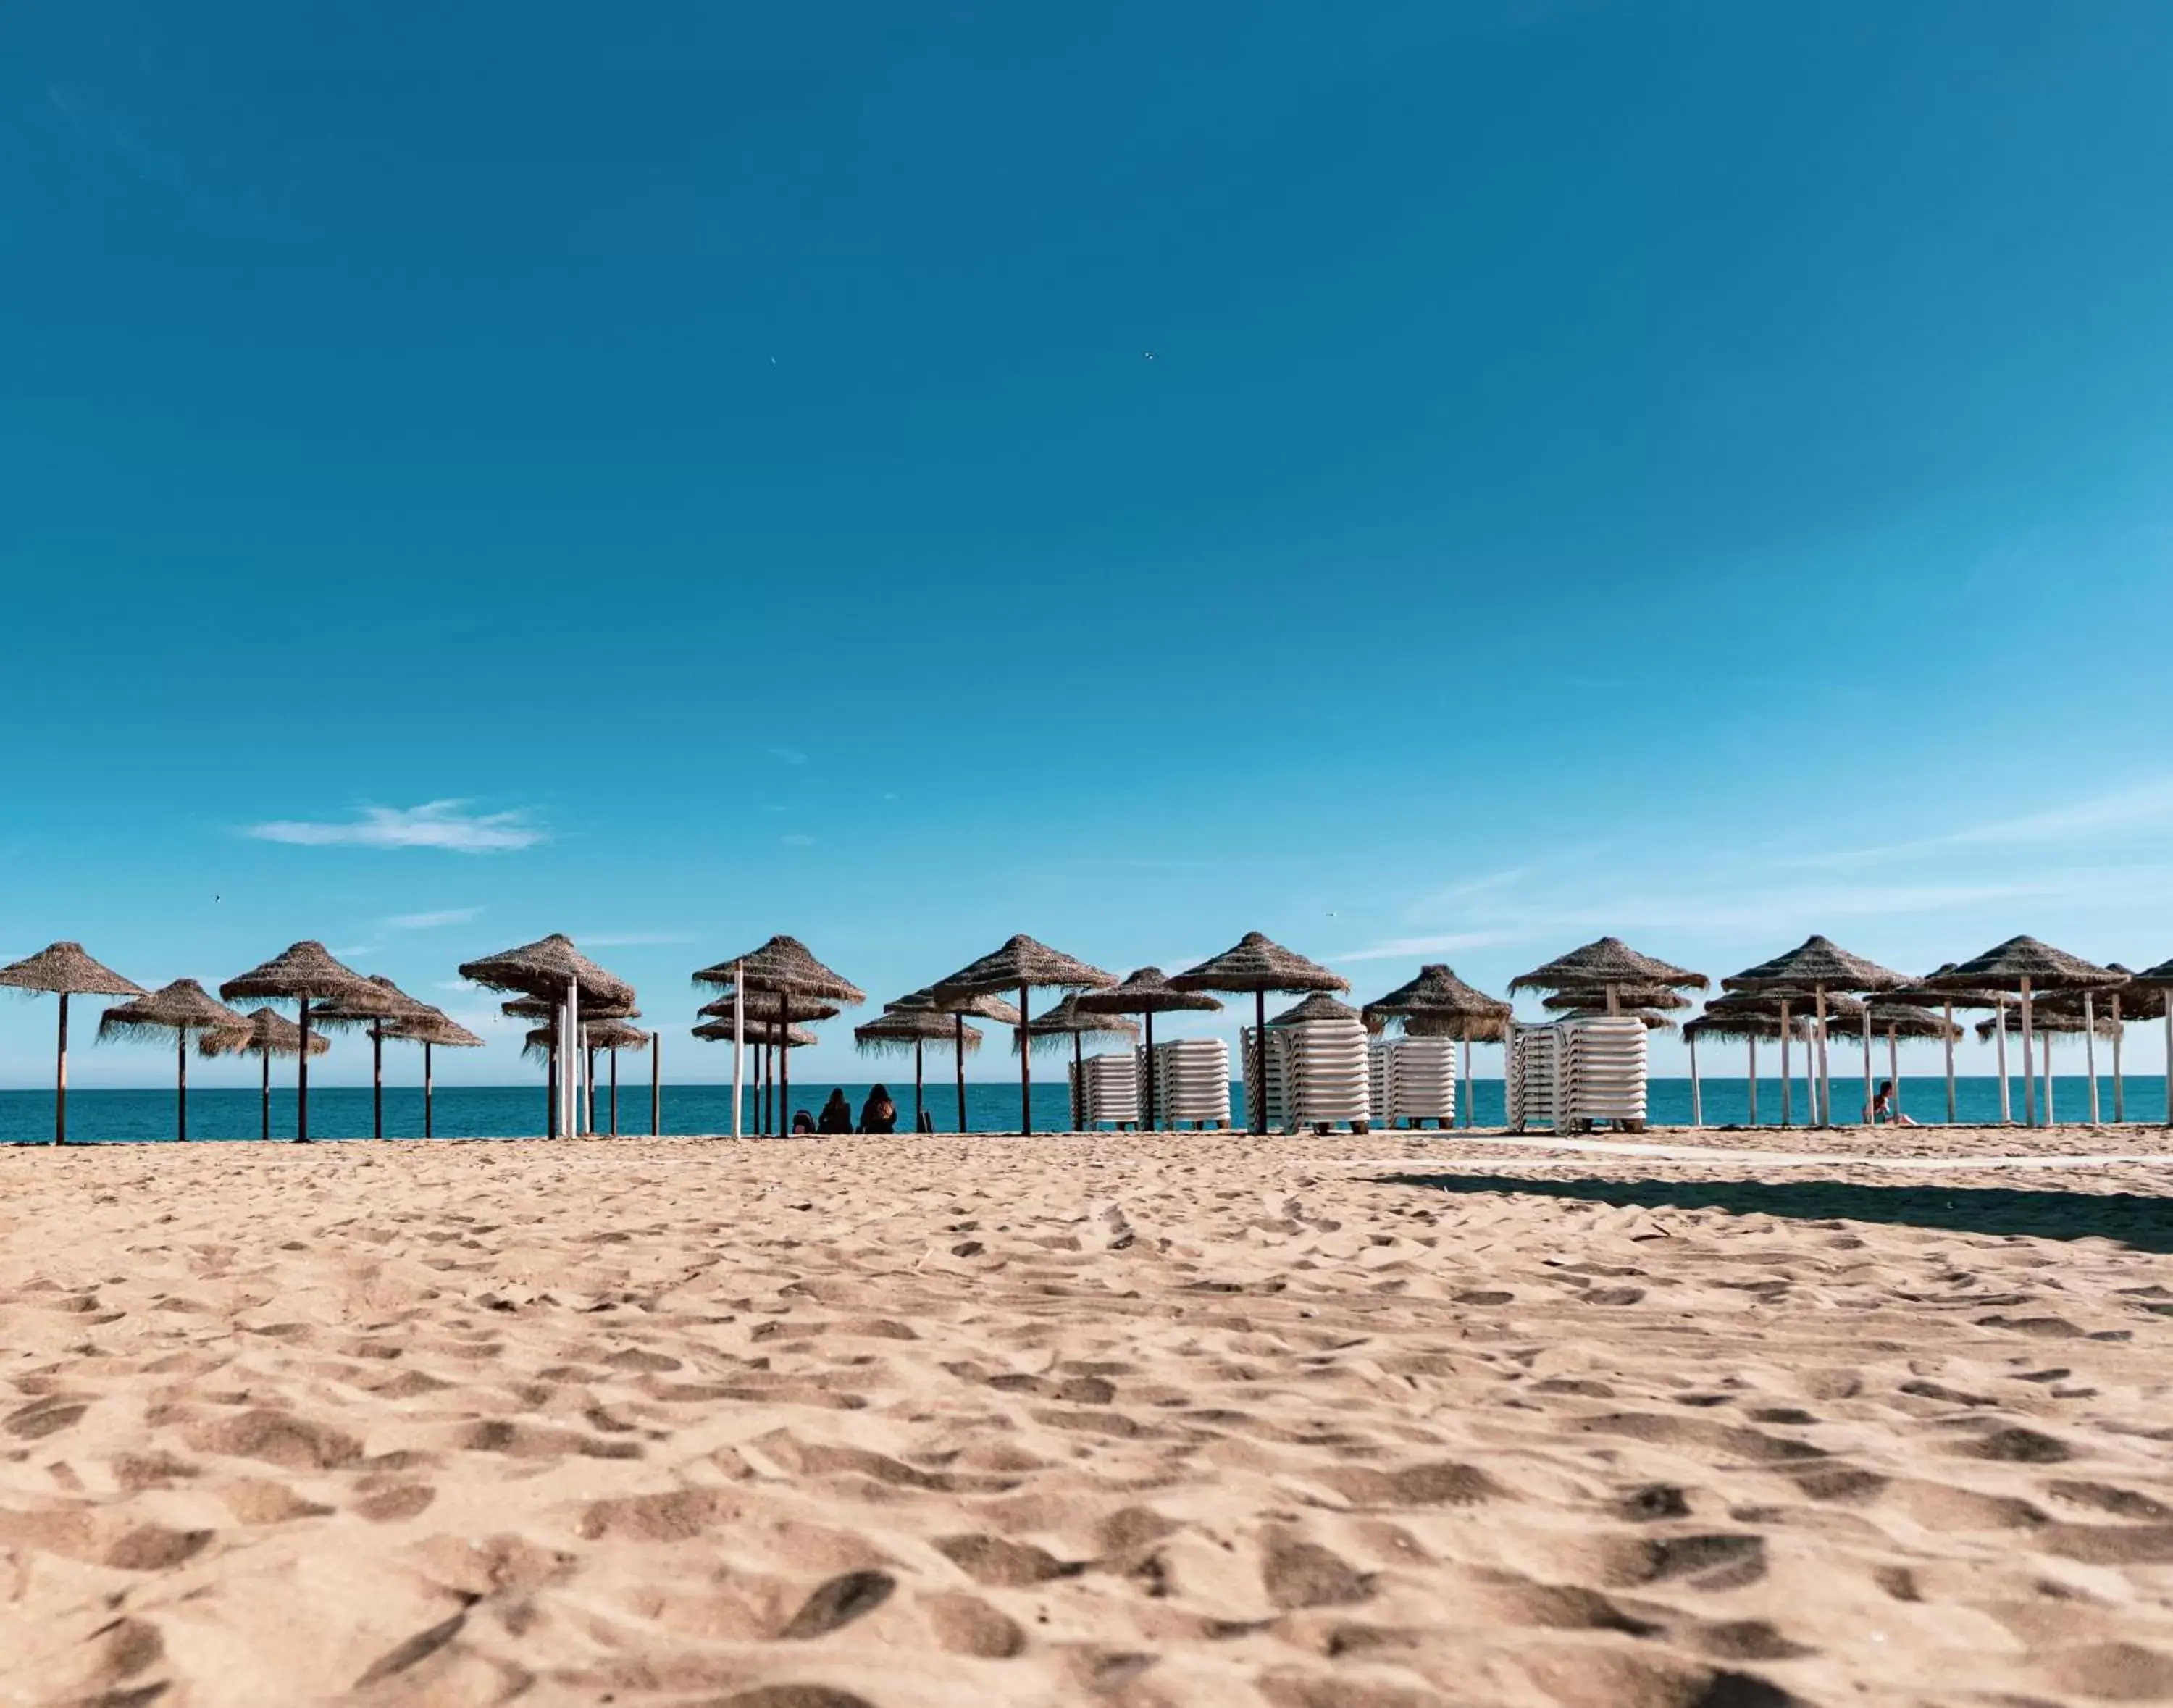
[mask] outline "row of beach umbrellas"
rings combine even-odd
[[[1696,1045],[1702,1040],[1748,1043],[1752,1121],[1756,1122],[1757,1044],[1779,1043],[1782,1124],[1793,1121],[1791,1047],[1804,1048],[1814,1124],[1833,1124],[1829,1046],[1836,1023],[1861,1035],[1866,1109],[1871,1105],[1874,1039],[1884,1037],[1893,1064],[1901,1039],[1940,1038],[1947,1049],[1948,1119],[1955,1118],[1955,1010],[1992,1010],[1978,1031],[1998,1048],[2003,1119],[2009,1118],[2006,1040],[2021,1043],[2025,1123],[2037,1123],[2036,1056],[2054,1035],[2080,1035],[2089,1054],[2089,1119],[2100,1118],[2094,1045],[2103,1037],[2114,1049],[2115,1120],[2125,1119],[2119,1051],[2126,1021],[2164,1017],[2173,1055],[2173,960],[2140,972],[2095,964],[2024,935],[1917,979],[1863,959],[1815,935],[1794,949],[1720,981],[1723,993],[1681,1027],[1691,1050],[1694,1120],[1699,1120]],[[1032,1057],[1069,1043],[1076,1069],[1087,1038],[1146,1042],[1146,1119],[1159,1118],[1152,1046],[1157,1015],[1220,1011],[1221,996],[1254,997],[1255,1059],[1243,1066],[1248,1086],[1264,1085],[1268,996],[1301,998],[1277,1022],[1354,1013],[1370,1030],[1461,1039],[1468,1088],[1470,1044],[1506,1039],[1513,1010],[1437,964],[1358,1011],[1335,1001],[1347,979],[1254,931],[1227,950],[1172,976],[1150,966],[1119,978],[1021,934],[947,977],[892,1001],[854,1034],[863,1052],[913,1054],[916,1126],[925,1109],[925,1052],[948,1048],[954,1059],[960,1130],[966,1127],[964,1060],[983,1041],[973,1018],[1012,1027],[1020,1067],[1020,1130],[1032,1133]],[[127,999],[102,1013],[100,1038],[173,1039],[177,1056],[177,1135],[186,1138],[187,1056],[255,1053],[262,1061],[265,1135],[269,1136],[271,1060],[290,1056],[297,1062],[297,1139],[308,1140],[308,1064],[328,1047],[321,1027],[366,1028],[373,1049],[374,1132],[383,1136],[384,1043],[409,1042],[423,1047],[425,1136],[430,1134],[434,1048],[478,1047],[483,1040],[386,979],[347,968],[316,941],[304,941],[220,985],[218,999],[190,978],[148,992],[66,941],[0,970],[0,985],[59,996],[54,1142],[66,1143],[69,998],[84,994]],[[524,1042],[549,1064],[547,1133],[556,1135],[594,1127],[595,1055],[610,1058],[610,1130],[617,1130],[617,1053],[646,1049],[651,1063],[651,1132],[660,1127],[661,1043],[638,1026],[635,989],[555,935],[461,965],[464,979],[507,995],[506,1015],[537,1022]],[[781,1130],[790,1118],[790,1051],[817,1042],[812,1027],[867,999],[794,937],[781,935],[693,974],[696,986],[717,994],[699,1010],[697,1038],[733,1042],[736,1127],[746,1045],[755,1047],[757,1130]],[[1536,993],[1550,1016],[1634,1015],[1649,1026],[1667,1027],[1710,979],[1605,936],[1511,980],[1510,993]],[[294,1005],[293,1022],[266,1005],[246,1014],[226,1005],[250,999]],[[1265,1098],[1248,1097],[1253,1131],[1264,1132]],[[1041,1016],[1032,1012],[1035,991],[1061,993]],[[2045,1118],[2052,1118],[2049,1065],[2044,1080]],[[2168,1075],[2167,1120],[2173,1123],[2173,1075]]]

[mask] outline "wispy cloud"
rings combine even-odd
[[[523,810],[483,814],[467,811],[468,801],[446,798],[407,809],[364,806],[359,818],[340,822],[281,820],[247,827],[244,833],[255,838],[301,846],[349,846],[387,849],[429,848],[472,854],[523,849],[548,840],[550,835]]]
[[[375,943],[335,947],[329,951],[337,959],[348,960],[365,957],[379,953],[383,946]]]
[[[480,907],[466,907],[390,916],[381,923],[388,928],[399,930],[425,930],[466,923],[477,918],[483,909]]]
[[[1479,930],[1386,940],[1362,949],[1328,957],[1333,961],[1344,962],[1402,958],[1429,954],[1448,953],[1514,940],[1515,934],[1497,930]]]
[[[433,989],[450,993],[466,993],[477,991],[481,988],[472,981],[464,978],[434,982]]]
[[[804,833],[795,833],[784,836],[781,840],[785,846],[805,847],[813,845],[817,839],[812,835]]]
[[[785,764],[794,766],[806,765],[809,756],[802,751],[784,746],[773,746],[765,750],[769,756]]]
[[[612,933],[574,933],[574,941],[585,946],[606,947],[643,946],[686,944],[697,940],[691,933],[665,931]]]
[[[1917,854],[2000,846],[2052,848],[2076,843],[2080,852],[2124,833],[2173,829],[2173,779],[2162,779],[2027,814],[1990,821],[1930,837],[1814,854],[1801,857],[1795,864],[1811,865],[1865,864]]]

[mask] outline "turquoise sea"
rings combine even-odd
[[[545,1091],[531,1086],[440,1087],[434,1096],[434,1134],[445,1138],[532,1137],[543,1132]],[[69,1096],[70,1142],[159,1142],[175,1138],[175,1099],[171,1090],[77,1090]],[[191,1088],[189,1136],[194,1140],[255,1140],[260,1133],[260,1094],[252,1088]],[[730,1086],[667,1085],[662,1089],[661,1130],[669,1134],[704,1134],[731,1131]],[[316,1086],[310,1099],[312,1138],[368,1138],[372,1131],[371,1093],[367,1087]],[[52,1100],[50,1090],[0,1091],[0,1142],[43,1143],[52,1135]],[[968,1085],[968,1128],[973,1131],[1016,1131],[1019,1091],[1015,1082],[978,1081]],[[1746,1086],[1740,1077],[1702,1081],[1703,1116],[1707,1126],[1744,1125],[1747,1114]],[[1988,1076],[1958,1080],[1958,1115],[1964,1123],[1989,1124],[1999,1119],[1998,1080]],[[1691,1090],[1686,1078],[1652,1080],[1647,1103],[1653,1125],[1688,1124]],[[385,1092],[385,1129],[389,1137],[418,1136],[423,1129],[420,1089],[400,1085]],[[2165,1080],[2134,1075],[2126,1081],[2126,1116],[2130,1122],[2162,1123],[2165,1114]],[[1921,1123],[1944,1119],[1944,1083],[1933,1075],[1902,1081],[1902,1110]],[[1054,1131],[1068,1124],[1067,1091],[1058,1078],[1034,1085],[1037,1129]],[[2087,1119],[2087,1081],[2078,1075],[2055,1077],[2055,1113],[2070,1123]],[[618,1128],[623,1134],[649,1131],[649,1087],[644,1081],[622,1087]],[[1501,1125],[1503,1107],[1501,1080],[1475,1082],[1475,1115],[1480,1126]],[[927,1106],[938,1131],[957,1130],[955,1088],[946,1084],[929,1087]],[[272,1091],[273,1137],[293,1137],[294,1096],[291,1082]],[[1836,1075],[1833,1081],[1836,1112],[1852,1119],[1862,1098],[1861,1079]],[[1761,1125],[1778,1124],[1780,1083],[1768,1078],[1759,1091]],[[818,1109],[833,1087],[821,1082],[793,1086],[795,1108]],[[901,1127],[911,1127],[912,1086],[891,1080],[887,1086],[901,1104]],[[2111,1076],[2100,1076],[2100,1113],[2106,1122],[2115,1118]],[[856,1112],[869,1087],[862,1083],[842,1086]],[[1805,1106],[1803,1081],[1795,1081],[1793,1105],[1798,1125]],[[599,1091],[596,1124],[608,1126],[607,1097]],[[2014,1113],[2019,1120],[2023,1102],[2019,1078],[2012,1081]],[[1243,1121],[1243,1087],[1232,1090],[1233,1113]]]

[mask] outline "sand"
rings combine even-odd
[[[1400,1708],[1440,1703],[1739,1708],[1809,1703],[2088,1703],[2173,1698],[2173,1159],[2051,1172],[1960,1163],[1940,1172],[1564,1152],[1381,1134],[1262,1141],[1221,1136],[141,1147],[0,1154],[0,1703],[734,1704],[747,1708],[1070,1703]],[[1998,1156],[2046,1139],[2014,1134],[1883,1135],[1866,1150]],[[2157,1155],[2163,1134],[2053,1134],[2048,1149]],[[1653,1142],[1712,1149],[1744,1136],[1670,1134]]]

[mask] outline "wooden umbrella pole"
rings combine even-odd
[[[2165,1081],[2165,1124],[2173,1128],[2173,989],[2167,989],[2163,993],[2166,999],[2164,1020],[2165,1033],[2166,1055]]]
[[[1468,1022],[1460,1044],[1461,1063],[1463,1125],[1469,1129],[1473,1123],[1471,1059],[1471,1043]]]
[[[1086,1127],[1083,1076],[1083,1051],[1082,1035],[1075,1030],[1072,1033],[1074,1043],[1074,1059],[1071,1080],[1071,1102],[1074,1130],[1082,1130]]]
[[[652,1030],[650,1043],[651,1084],[651,1137],[659,1136],[661,1133],[661,1027]],[[735,1125],[738,1119],[736,1109],[738,1086],[735,1084]]]
[[[58,1015],[54,1145],[57,1146],[66,1145],[66,1111],[67,1081],[68,992],[58,992]]]
[[[618,1073],[618,1048],[614,1045],[609,1051],[609,1113],[608,1129],[611,1136],[617,1137]]]
[[[596,1046],[589,1040],[585,1032],[581,1053],[583,1070],[583,1131],[593,1134],[596,1126],[595,1107],[596,1091],[594,1067],[596,1053]]]
[[[547,1109],[546,1137],[554,1139],[559,1136],[558,1125],[560,1106],[558,1093],[558,1073],[559,1054],[558,1043],[555,1039],[548,1052],[547,1074]]]
[[[1153,1014],[1150,1009],[1144,1015],[1144,1047],[1146,1064],[1145,1083],[1146,1096],[1146,1125],[1150,1131],[1159,1129],[1156,1067],[1153,1051]]]
[[[371,1024],[373,1050],[373,1137],[381,1140],[384,1136],[382,1098],[383,1095],[383,1038],[381,1021],[373,1021]]]
[[[434,1136],[434,1045],[426,1039],[423,1043],[423,1136],[427,1139]]]
[[[187,1139],[187,1028],[184,1026],[177,1029],[177,1141],[186,1142]]]
[[[1787,999],[1783,995],[1779,1000],[1781,1096],[1780,1125],[1784,1130],[1792,1124],[1792,1070],[1790,1058],[1790,1020]]]
[[[2029,978],[2025,976],[2019,979],[2024,1086],[2025,1093],[2025,1126],[2036,1126],[2036,1089],[2034,1064],[2032,1000]]]
[[[2003,1125],[2013,1124],[2010,1081],[2006,1053],[2005,999],[2003,992],[1995,1001],[1995,1023],[1996,1062],[1998,1081],[2000,1121]]]
[[[2044,1124],[2048,1128],[2057,1124],[2054,1104],[2053,1067],[2052,1052],[2054,1034],[2047,1032],[2040,1042],[2041,1070],[2043,1080]]]
[[[271,1053],[267,1047],[261,1054],[261,1138],[267,1142],[271,1139],[271,1123],[270,1072]]]
[[[914,1047],[915,1082],[915,1133],[922,1130],[924,1101],[924,1041],[916,1036]]]
[[[1020,989],[1020,1039],[1022,1134],[1031,1135],[1033,1129],[1031,1107],[1031,1033],[1027,1030],[1030,1019],[1029,1003],[1030,988],[1022,983]]]
[[[1264,1025],[1264,992],[1256,990],[1256,1023],[1254,1030],[1254,1062],[1248,1066],[1253,1078],[1246,1087],[1251,1130],[1256,1134],[1266,1134],[1267,1082],[1267,1048]]]
[[[296,1143],[309,1143],[308,1120],[308,1070],[310,1036],[310,998],[305,994],[299,999],[299,1030],[300,1048],[298,1056],[298,1098]]]
[[[2095,1061],[2095,1021],[2093,994],[2086,989],[2083,994],[2086,1075],[2088,1082],[2088,1105],[2089,1123],[2094,1126],[2100,1124],[2100,1096]],[[2051,1096],[2048,1090],[2048,1107]]]
[[[1696,1053],[1696,1041],[1694,1034],[1688,1040],[1691,1091],[1691,1125],[1695,1129],[1702,1127],[1701,1089]]]
[[[2111,995],[2112,1046],[2112,1069],[2115,1124],[2124,1124],[2124,1084],[2122,1069],[2122,1053],[2124,1026],[2122,1018],[2120,994],[2116,991]]]
[[[1901,1109],[1901,1083],[1898,1064],[1898,1029],[1890,1027],[1888,1037],[1889,1050],[1890,1080],[1893,1087],[1895,1115],[1897,1124]]]
[[[1951,1126],[1955,1123],[1957,1116],[1955,1073],[1954,1058],[1953,1004],[1950,998],[1943,1005],[1944,1061],[1947,1123]]]
[[[1867,999],[1863,1010],[1863,1032],[1864,1097],[1863,1120],[1866,1124],[1872,1124],[1874,1098],[1874,1086],[1872,1005]]]
[[[1814,1124],[1828,1128],[1831,1125],[1831,1086],[1828,1060],[1828,1032],[1825,989],[1822,984],[1814,987],[1816,1019],[1816,1058],[1815,1084],[1813,1094]]]
[[[962,1134],[968,1130],[966,1080],[963,1070],[963,1039],[964,1021],[962,1011],[954,1012],[954,1056],[957,1129]],[[1022,1027],[1019,1042],[1022,1051],[1028,1047],[1030,1041]]]
[[[779,1066],[778,1131],[782,1135],[789,1131],[791,1124],[790,1098],[790,1022],[785,1017],[788,1010],[783,1005],[783,998],[780,994],[778,1059]]]

